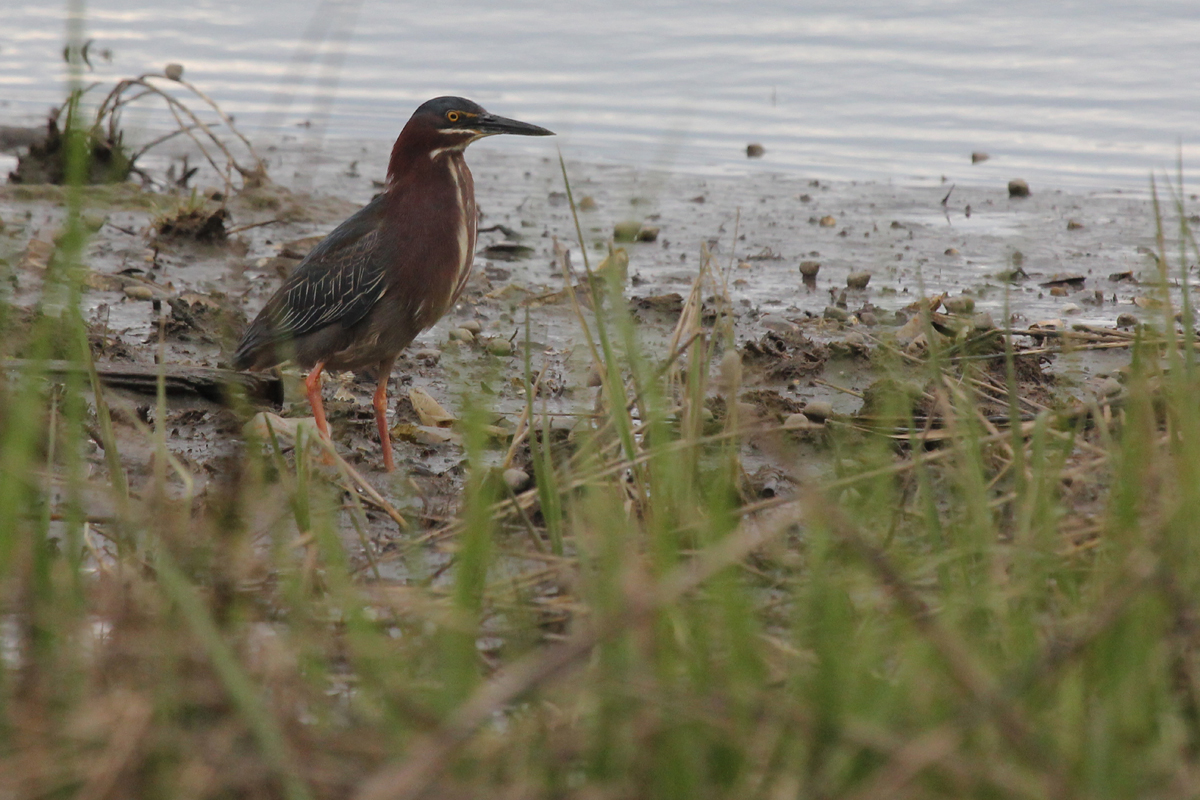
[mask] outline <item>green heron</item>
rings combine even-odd
[[[419,333],[435,324],[460,296],[471,271],[477,234],[477,217],[472,176],[463,156],[465,147],[478,139],[496,134],[553,135],[542,127],[490,114],[476,103],[459,97],[439,97],[422,104],[414,113],[393,145],[384,191],[316,245],[269,300],[245,332],[232,360],[237,369],[262,370],[290,359],[308,371],[305,385],[318,429],[328,439],[329,433],[321,397],[321,371],[374,368],[377,382],[373,405],[387,471],[394,467],[387,417],[387,385],[396,357]]]

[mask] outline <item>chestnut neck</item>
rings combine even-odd
[[[449,150],[445,155],[461,158],[466,145],[461,137],[443,134],[427,122],[413,117],[406,125],[393,145],[387,172],[387,185],[392,186],[403,180],[404,176],[425,171],[440,159],[439,150]]]

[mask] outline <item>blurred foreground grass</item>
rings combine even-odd
[[[1168,306],[1158,335],[1131,343],[1131,367],[1120,399],[1063,412],[1021,399],[1012,341],[992,339],[1007,422],[980,411],[981,362],[933,349],[903,366],[921,378],[929,433],[901,392],[883,400],[873,429],[831,429],[818,435],[838,474],[820,486],[802,477],[798,496],[753,502],[745,496],[740,454],[755,430],[738,412],[741,370],[721,308],[722,272],[707,259],[667,352],[645,352],[625,313],[578,313],[602,370],[596,413],[564,440],[538,411],[538,356],[526,354],[526,440],[536,487],[515,497],[483,462],[485,409],[463,415],[471,471],[455,519],[431,533],[398,530],[391,554],[410,581],[383,581],[355,569],[339,521],[362,513],[363,499],[302,444],[286,454],[273,442],[249,442],[217,485],[194,497],[186,469],[170,455],[162,423],[145,434],[158,447],[152,475],[130,490],[98,382],[82,370],[56,382],[36,368],[0,380],[0,798],[406,797],[753,798],[814,797],[1193,797],[1200,793],[1200,391],[1186,294],[1180,334]],[[0,305],[0,317],[26,357],[91,360],[79,307],[84,237],[77,192],[33,323]],[[434,575],[420,551],[430,536],[453,537],[454,560]],[[1160,253],[1164,282],[1185,277],[1192,241],[1183,221],[1179,256]],[[606,308],[602,286],[592,284],[591,306]],[[728,399],[715,422],[705,399]],[[702,314],[701,297],[715,297],[716,314]]]

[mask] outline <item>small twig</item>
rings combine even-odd
[[[130,228],[117,225],[106,219],[105,224],[122,233],[132,236],[140,236],[139,232]]]
[[[537,530],[526,511],[518,500],[513,489],[505,483],[505,488],[509,498],[513,505],[516,509],[526,531],[534,548],[538,553],[543,554],[547,552],[545,547]]]
[[[855,397],[859,399],[863,399],[864,395],[857,391],[828,382],[822,379],[813,379],[813,383],[824,386]]]
[[[549,366],[548,361],[542,368],[532,383],[531,390],[531,396],[523,407],[517,422],[516,428],[509,447],[501,464],[502,468],[506,469],[510,466],[518,448],[528,435],[530,428],[530,411],[532,404],[538,393],[538,389]]]
[[[227,235],[231,235],[255,228],[284,222],[284,220],[277,218],[268,220],[247,224],[233,228],[227,231]]]
[[[195,132],[202,131],[210,142],[224,155],[228,166],[238,171],[244,181],[263,178],[266,174],[265,165],[248,140],[214,101],[192,84],[182,80],[173,80],[159,73],[147,73],[135,78],[119,81],[100,104],[95,117],[98,126],[107,114],[109,120],[110,138],[114,138],[117,116],[121,107],[148,95],[156,95],[162,98],[178,126],[178,130],[160,139],[162,141],[182,133],[190,138],[217,173],[225,176],[226,188],[230,189],[230,179],[226,171],[222,170]],[[229,149],[204,121],[178,98],[149,82],[152,79],[161,79],[186,88],[210,106],[230,132],[242,142],[254,163],[254,168],[242,167]],[[144,90],[129,97],[124,96],[125,92],[136,85]],[[191,124],[185,123],[181,116],[181,112],[191,120]],[[139,151],[139,156],[154,143]]]
[[[181,128],[160,136],[145,144],[131,156],[130,161],[136,161],[152,148],[169,140],[181,134],[185,134],[199,126],[194,124],[186,128]],[[144,94],[151,94],[148,91]]]
[[[403,530],[408,530],[409,524],[401,514],[353,467],[338,453],[332,443],[321,436],[316,436],[311,438],[317,442],[322,449],[333,457],[337,466],[346,476],[354,481],[379,509],[383,511]]]

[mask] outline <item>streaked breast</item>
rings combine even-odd
[[[448,299],[444,314],[461,294],[472,271],[477,224],[477,215],[474,198],[473,181],[465,160],[460,156],[451,160],[450,171],[457,195],[457,206],[463,213],[459,215],[456,234],[458,250],[458,269],[453,284],[453,289]]]

